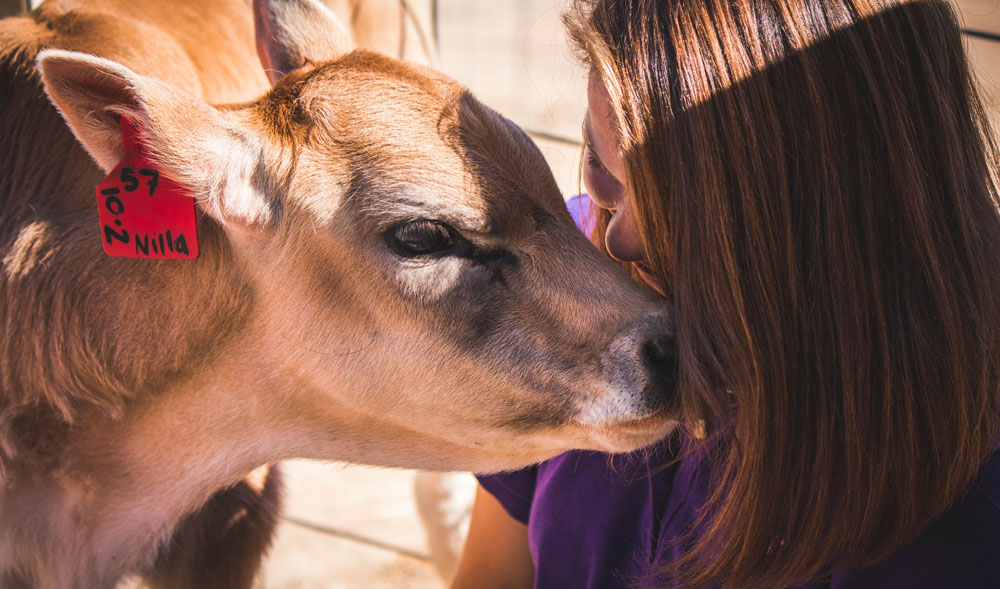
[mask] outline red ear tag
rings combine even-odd
[[[138,139],[137,128],[124,116],[121,120],[125,155],[122,161],[97,187],[97,194],[102,240],[106,254],[111,256],[162,259],[194,259],[198,257],[199,249],[196,230],[195,199],[188,190],[163,175]]]

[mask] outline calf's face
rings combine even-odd
[[[272,112],[282,107],[269,101],[292,99],[303,109],[296,116],[299,128],[272,131],[294,162],[287,161],[279,236],[267,240],[260,259],[281,261],[261,267],[260,283],[274,307],[283,309],[272,325],[287,353],[298,359],[321,412],[326,393],[368,418],[440,438],[463,449],[446,464],[477,456],[487,466],[511,454],[546,454],[577,446],[612,451],[629,450],[662,436],[669,423],[663,416],[674,384],[651,370],[651,364],[669,364],[670,326],[661,302],[634,284],[594,248],[575,227],[542,156],[521,131],[448,80],[403,68],[374,55],[357,54],[286,78],[256,108]],[[364,97],[372,92],[379,97],[376,106]]]
[[[201,211],[223,229],[231,255],[255,293],[249,320],[225,351],[231,362],[246,358],[231,390],[212,389],[219,412],[235,412],[251,387],[274,401],[269,425],[290,442],[285,454],[436,468],[490,470],[518,467],[575,447],[621,452],[649,444],[670,431],[675,381],[670,323],[661,301],[636,285],[594,248],[574,226],[540,153],[517,127],[477,102],[461,87],[439,74],[366,52],[343,53],[341,45],[331,44],[323,63],[291,59],[305,50],[264,47],[276,84],[269,94],[250,104],[216,109],[160,81],[145,78],[107,60],[64,52],[44,52],[39,63],[48,92],[86,148],[106,170],[116,166],[122,150],[116,131],[121,116],[132,118],[163,171],[195,193]]]

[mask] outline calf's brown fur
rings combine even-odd
[[[144,573],[164,586],[247,586],[271,531],[278,485],[272,478],[256,489],[239,482],[256,468],[296,456],[427,468],[490,470],[519,467],[574,447],[627,451],[657,439],[671,429],[670,324],[660,304],[599,254],[573,226],[542,158],[524,134],[439,73],[363,51],[351,52],[342,28],[326,8],[308,0],[261,0],[255,7],[258,49],[275,86],[257,100],[219,108],[207,104],[239,99],[258,83],[248,76],[250,8],[240,3],[103,2],[73,7],[49,3],[29,18],[0,21],[0,82],[8,106],[0,117],[4,142],[0,197],[0,292],[4,333],[0,346],[0,580],[38,587],[108,587],[128,573]],[[120,117],[132,119],[162,172],[190,190],[197,200],[200,257],[190,262],[107,257],[102,251],[93,187],[122,157]],[[241,550],[223,551],[214,570],[198,559],[236,536],[249,541]]]

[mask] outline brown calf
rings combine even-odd
[[[536,149],[521,131],[439,73],[367,52],[354,51],[332,12],[312,0],[261,0],[256,7],[259,52],[275,84],[262,98],[233,106],[208,106],[237,99],[254,88],[251,7],[235,2],[122,1],[76,6],[48,3],[31,17],[0,21],[0,137],[6,143],[0,173],[0,322],[0,582],[5,586],[110,588],[124,573],[145,573],[165,586],[248,586],[267,542],[274,515],[241,506],[275,504],[275,480],[256,487],[241,481],[256,468],[295,456],[441,469],[496,470],[523,466],[571,448],[629,451],[663,436],[671,427],[670,324],[659,301],[632,283],[573,227],[551,175]],[[110,257],[101,248],[112,240],[99,224],[95,187],[122,159],[121,118],[132,120],[161,174],[180,183],[197,200],[199,257],[190,261]],[[211,561],[234,559],[234,566],[213,570]]]

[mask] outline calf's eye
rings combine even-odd
[[[438,256],[453,254],[458,252],[458,244],[453,230],[445,224],[436,221],[426,220],[417,220],[400,223],[392,227],[386,234],[390,248],[398,255],[405,257]]]

